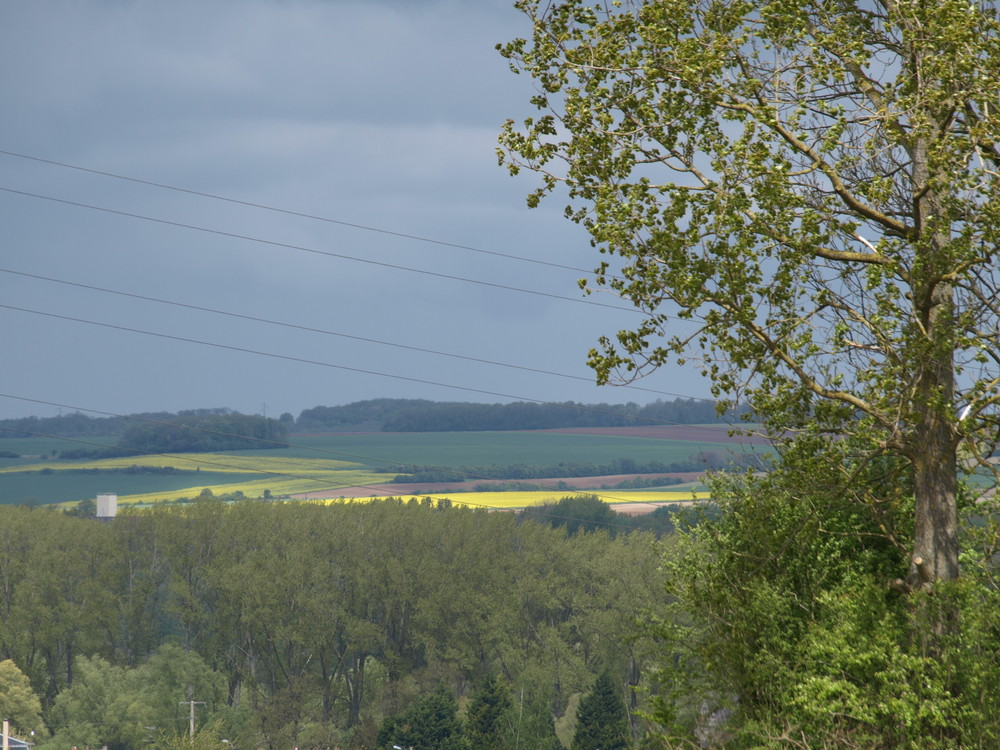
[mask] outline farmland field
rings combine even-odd
[[[207,454],[168,454],[97,460],[64,461],[53,457],[62,450],[80,447],[57,439],[33,438],[0,441],[0,449],[20,453],[22,458],[0,460],[0,503],[67,503],[95,497],[98,492],[116,492],[123,503],[193,498],[207,488],[217,495],[240,491],[250,498],[264,495],[266,489],[274,497],[303,496],[315,493],[327,498],[406,495],[419,490],[418,486],[385,486],[395,475],[374,471],[396,465],[424,467],[501,466],[557,466],[561,464],[605,464],[616,459],[630,459],[640,464],[657,461],[667,464],[688,461],[702,452],[723,455],[761,448],[733,443],[720,426],[671,428],[668,434],[622,430],[503,432],[383,433],[311,435],[293,435],[290,448]],[[559,498],[559,491],[553,488],[546,496]],[[466,489],[472,490],[476,482],[471,478]],[[511,494],[502,505],[514,502]]]
[[[353,461],[375,467],[387,464],[409,464],[450,467],[485,465],[506,465],[547,466],[562,463],[605,463],[616,458],[629,458],[638,462],[661,461],[665,463],[684,461],[700,452],[741,452],[741,445],[731,443],[722,426],[711,426],[715,433],[707,433],[703,427],[691,426],[690,437],[683,437],[679,427],[672,438],[639,437],[611,429],[586,433],[554,430],[506,432],[376,433],[311,436],[293,436],[289,450],[260,452],[264,454],[309,457],[321,455]]]
[[[516,509],[556,502],[561,498],[570,495],[572,491],[514,491],[510,492],[489,492],[451,493],[420,495],[396,495],[404,501],[430,499],[436,501],[448,499],[456,506],[466,506],[474,508],[501,509]],[[652,506],[662,504],[687,503],[708,498],[709,494],[704,491],[696,492],[688,491],[655,491],[643,490],[625,492],[597,493],[604,501],[614,505],[621,511],[633,505]],[[371,498],[345,498],[344,500],[330,499],[315,502],[331,503],[373,499]]]

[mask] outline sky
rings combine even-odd
[[[694,367],[665,367],[631,387],[597,387],[585,358],[600,337],[637,324],[640,315],[610,294],[582,298],[576,281],[600,262],[583,229],[563,218],[559,199],[529,211],[524,198],[538,184],[527,172],[513,179],[496,161],[496,142],[503,121],[531,116],[532,81],[511,73],[494,45],[531,32],[526,19],[504,0],[37,0],[0,1],[0,223],[0,319],[5,343],[0,382],[0,418],[73,412],[123,414],[221,407],[270,416],[379,397],[503,403],[517,400],[625,403],[710,395]]]

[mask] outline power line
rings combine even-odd
[[[442,246],[585,274],[595,273],[593,269],[588,269],[502,252],[487,250],[469,245],[440,240],[410,233],[396,231],[245,200],[96,169],[7,150],[0,149],[0,154],[115,179],[286,215]],[[311,252],[323,252],[317,250],[236,235],[201,227],[56,198],[13,189],[0,187],[8,192],[126,216],[190,229],[240,238]],[[445,275],[385,263],[389,267],[419,273],[427,273],[451,279],[483,284],[516,291],[634,312],[643,312],[636,308],[611,305],[578,298],[569,298],[547,293],[493,284],[489,282]],[[605,272],[605,278],[627,281],[627,277]],[[376,263],[365,259],[326,253],[333,256],[363,262]],[[690,322],[679,317],[676,322]]]
[[[408,376],[388,373],[287,355],[272,353],[248,348],[145,330],[131,327],[89,320],[77,317],[64,315],[0,303],[0,308],[9,309],[41,316],[64,320],[177,341],[196,344],[295,362],[320,366],[368,375],[374,375],[427,385],[431,385],[504,398],[539,403],[552,403],[547,401],[466,386],[451,384]]]
[[[259,317],[123,291],[5,268],[0,268],[0,272],[53,283],[188,309],[298,330],[343,338],[478,363],[587,382],[593,382],[591,378],[502,362],[387,341]],[[625,383],[624,388],[651,393],[705,401],[710,400]]]
[[[545,266],[587,274],[593,273],[593,269],[585,269],[543,260],[483,249],[477,247],[346,221],[234,198],[110,172],[0,149],[0,154],[83,172],[219,201],[291,216],[313,220],[386,235],[494,256]]]
[[[563,404],[536,398],[447,383],[397,374],[383,372],[288,355],[279,354],[243,347],[168,334],[103,322],[0,303],[0,308],[13,310],[55,319],[63,320],[187,343],[192,343],[232,351],[240,352],[282,360],[325,367],[368,375],[373,375],[416,383],[470,392],[519,401],[550,405],[556,405],[581,411],[631,418],[652,424],[678,424],[663,420],[637,415],[624,415],[618,412],[575,404]],[[713,429],[707,426],[701,428],[707,430]]]
[[[575,303],[643,314],[638,308],[607,304],[588,299],[571,297],[449,274],[420,269],[313,248],[190,224],[61,198],[0,186],[0,191],[22,196],[155,223],[163,225],[186,229],[239,240],[345,260],[401,271],[472,284]]]
[[[287,355],[278,354],[249,348],[156,332],[125,326],[107,323],[0,303],[0,308],[8,309],[42,316],[171,340],[196,344],[283,360],[332,368],[346,371],[395,379],[509,399],[542,404],[559,405],[557,402],[477,388],[389,373]],[[617,416],[633,416],[585,406],[562,404],[568,408]],[[653,423],[659,423],[659,420],[635,416],[634,418]]]

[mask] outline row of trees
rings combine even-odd
[[[673,401],[658,400],[643,407],[635,403],[619,404],[548,403],[520,402],[504,404],[452,403],[433,403],[407,407],[398,411],[385,420],[381,430],[392,432],[457,431],[487,430],[498,431],[588,427],[654,426],[668,424],[718,423],[724,420],[713,401],[677,398]],[[729,414],[727,418],[732,421],[733,415]]]
[[[304,410],[294,424],[295,431],[383,431],[394,432],[508,430],[521,430],[581,427],[609,427],[713,423],[723,421],[713,401],[677,398],[672,401],[658,400],[643,406],[635,403],[615,404],[551,403],[519,402],[500,404],[394,399],[377,399],[340,406],[319,406]]]
[[[28,678],[38,698],[53,745],[133,747],[145,729],[168,721],[149,718],[169,702],[125,716],[120,708],[147,678],[150,661],[162,657],[167,646],[198,660],[192,670],[208,682],[179,677],[196,688],[175,691],[171,701],[204,700],[198,724],[217,722],[225,737],[238,745],[371,747],[385,717],[398,715],[442,683],[464,702],[488,675],[501,675],[521,706],[521,747],[535,746],[532,732],[547,732],[552,720],[571,721],[575,703],[604,669],[613,674],[619,694],[628,697],[632,731],[640,731],[637,697],[625,688],[639,685],[651,655],[647,644],[631,638],[639,613],[664,606],[656,581],[657,554],[651,537],[640,534],[612,538],[603,532],[572,536],[543,524],[520,522],[512,515],[391,502],[353,505],[242,503],[230,506],[209,499],[186,507],[126,513],[108,524],[51,511],[0,506],[0,657],[12,660]],[[117,725],[96,724],[72,709],[75,700]]]
[[[26,436],[36,435],[76,438],[118,436],[138,421],[168,422],[179,418],[226,415],[236,413],[226,407],[201,409],[183,410],[177,413],[165,412],[139,413],[126,416],[107,416],[95,417],[78,411],[51,417],[40,417],[34,416],[0,420],[0,437],[22,438]]]
[[[487,679],[473,695],[467,707],[464,720],[458,716],[458,706],[454,695],[442,687],[417,702],[401,715],[387,718],[380,729],[377,739],[378,747],[405,747],[417,749],[452,750],[512,750],[523,746],[529,736],[532,750],[559,750],[563,746],[557,735],[550,715],[534,715],[527,718],[529,730],[525,731],[526,724],[523,701],[512,695],[504,679],[494,676]],[[601,672],[592,689],[580,702],[572,743],[573,750],[624,750],[631,745],[626,709],[618,690],[608,672]]]
[[[148,413],[126,416],[92,417],[79,412],[47,418],[31,417],[0,420],[0,438],[41,435],[71,438],[121,436],[120,446],[125,449],[152,450],[151,446],[178,445],[182,448],[157,448],[161,450],[221,450],[262,447],[243,443],[235,448],[215,448],[222,438],[166,427],[172,424],[218,433],[230,432],[235,435],[268,440],[284,440],[289,432],[511,430],[577,427],[612,427],[638,425],[712,423],[722,420],[713,401],[678,398],[672,401],[658,400],[647,405],[627,404],[528,403],[490,404],[383,398],[336,406],[318,406],[303,410],[297,419],[290,413],[282,414],[278,420],[242,414],[226,408],[188,410],[177,413]],[[204,446],[188,449],[187,445]]]
[[[147,421],[134,423],[125,430],[118,440],[118,450],[139,453],[206,452],[268,448],[287,447],[288,430],[286,424],[278,420],[259,416],[234,413],[180,416],[167,421]]]

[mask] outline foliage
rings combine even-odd
[[[198,655],[169,644],[163,644],[136,669],[115,665],[98,656],[78,658],[75,666],[76,676],[72,685],[60,693],[50,713],[50,724],[55,732],[50,746],[60,747],[68,743],[79,747],[105,744],[111,749],[136,747],[159,738],[185,734],[188,730],[188,705],[184,701],[195,699],[209,706],[198,715],[199,722],[224,714],[226,710],[225,682],[223,676],[212,671]]]
[[[514,515],[399,501],[331,504],[246,502],[230,505],[208,499],[188,505],[124,510],[109,524],[52,511],[0,506],[0,651],[21,666],[42,703],[44,719],[55,735],[41,750],[71,747],[136,747],[187,727],[186,699],[197,700],[197,727],[219,721],[220,734],[235,746],[370,747],[385,716],[402,716],[437,684],[453,685],[463,700],[489,674],[503,674],[511,686],[511,705],[503,720],[520,747],[550,747],[553,718],[605,668],[626,676],[631,658],[642,668],[653,655],[631,638],[639,612],[664,604],[654,579],[658,556],[649,535],[566,534],[542,524],[519,523]]]
[[[198,414],[175,417],[168,421],[145,421],[133,424],[124,431],[118,442],[118,448],[139,453],[194,453],[265,448],[287,447],[287,425],[277,420],[258,416],[233,413],[218,414]]]
[[[564,746],[556,733],[555,718],[548,703],[540,698],[537,692],[525,694],[523,689],[518,693],[516,702],[512,704],[509,715],[509,722],[511,729],[508,739],[508,747],[517,750],[528,747],[538,750],[563,750]]]
[[[304,410],[294,424],[298,432],[320,431],[369,431],[406,432],[531,430],[576,427],[614,427],[638,424],[686,424],[713,423],[721,421],[713,401],[677,398],[673,401],[658,400],[649,404],[597,404],[516,402],[505,404],[488,404],[397,399],[378,399],[337,406],[319,406]]]
[[[415,750],[466,750],[470,747],[464,736],[462,724],[457,715],[458,705],[454,695],[441,686],[431,694],[419,701],[400,717],[387,719],[380,730],[377,741],[380,748],[388,749],[396,745]]]
[[[557,503],[547,502],[525,508],[518,513],[518,518],[547,524],[555,528],[565,528],[570,536],[580,531],[588,532],[602,530],[613,536],[619,533],[638,530],[651,531],[659,535],[675,530],[675,515],[684,514],[685,505],[661,505],[650,513],[632,514],[614,511],[606,505],[605,501],[593,495],[580,494],[561,498]],[[688,494],[682,499],[690,501],[692,494]]]
[[[197,729],[193,736],[186,732],[162,732],[146,745],[151,750],[232,750],[233,746],[231,741],[224,737],[221,725],[217,722]]]
[[[907,568],[906,554],[887,536],[907,537],[907,528],[888,530],[886,508],[874,508],[825,481],[826,475],[777,470],[766,476],[718,477],[712,484],[721,512],[688,528],[666,558],[668,590],[675,599],[658,625],[664,651],[659,677],[657,720],[678,743],[696,735],[714,742],[729,737],[731,747],[784,746],[882,748],[990,747],[996,743],[1000,727],[997,715],[1000,646],[995,637],[1000,619],[993,571],[991,524],[965,525],[968,540],[963,580],[930,593],[904,593],[898,585]],[[881,474],[886,505],[907,503],[904,492],[894,493],[885,478],[894,476],[891,465],[857,475],[863,485],[878,488]],[[937,637],[934,630],[940,610],[956,610],[962,629]],[[897,516],[909,520],[904,506]]]
[[[97,509],[95,501],[89,497],[75,504],[76,506],[67,511],[67,515],[89,518],[96,517]]]
[[[660,423],[683,424],[713,423],[720,421],[714,401],[677,398],[672,401],[657,400],[648,404],[548,404],[521,402],[506,404],[487,404],[382,398],[335,406],[317,406],[303,410],[297,419],[286,412],[277,420],[290,431],[307,432],[499,430],[543,429],[585,426],[602,427]],[[117,436],[135,429],[143,433],[159,430],[163,425],[174,423],[195,424],[201,420],[230,426],[229,418],[256,419],[221,408],[182,411],[176,414],[162,412],[109,417],[92,417],[79,412],[55,417],[30,417],[0,420],[0,438],[21,438],[36,434],[71,438]],[[131,455],[110,447],[96,450],[80,449],[64,452],[64,458],[97,458],[112,455]]]
[[[915,494],[907,586],[919,589],[958,577],[957,505],[959,444],[986,469],[997,430],[1000,381],[1000,288],[994,254],[1000,238],[1000,109],[1000,30],[995,3],[960,1],[891,3],[715,0],[624,1],[598,8],[583,0],[518,0],[532,24],[531,36],[500,47],[512,66],[536,79],[541,90],[531,99],[540,116],[507,124],[501,137],[501,157],[514,173],[526,168],[542,176],[529,205],[564,186],[569,195],[566,215],[583,225],[606,258],[595,271],[594,283],[632,301],[646,316],[636,327],[602,339],[589,358],[601,382],[635,377],[670,360],[698,360],[716,395],[745,396],[772,436],[786,446],[798,439],[834,444],[851,435],[856,454],[872,461],[889,454],[903,461]]]
[[[41,702],[32,689],[29,680],[13,661],[7,659],[0,662],[0,716],[10,720],[11,733],[15,735],[29,735],[27,733],[48,734],[41,716]]]
[[[591,495],[565,496],[553,504],[544,504],[527,508],[518,514],[521,519],[548,523],[554,528],[564,528],[567,534],[571,536],[579,532],[592,532],[600,529],[614,536],[619,529],[619,515],[597,496]]]
[[[429,401],[409,399],[390,399],[384,398],[361,401],[339,406],[317,406],[303,410],[295,422],[297,431],[304,432],[328,431],[332,432],[353,431],[379,431],[387,419],[402,409],[433,404]]]
[[[573,741],[573,750],[623,750],[629,746],[629,733],[624,703],[608,672],[602,672],[591,691],[584,697],[579,706],[577,714],[577,723]]]
[[[507,722],[507,714],[512,707],[509,686],[495,675],[490,675],[481,687],[473,696],[466,710],[465,721],[465,731],[469,744],[473,748],[487,750],[502,750],[510,744],[503,740],[511,734],[511,727]]]
[[[715,423],[722,422],[714,401],[676,398],[672,403],[659,400],[645,406],[634,404],[597,404],[516,402],[507,404],[441,403],[427,403],[402,409],[391,416],[383,425],[383,430],[405,432],[413,431],[526,430],[584,427],[616,427],[637,425]]]
[[[600,382],[627,381],[670,361],[697,362],[718,396],[746,400],[779,450],[773,476],[737,478],[712,489],[722,514],[691,532],[668,568],[676,606],[660,631],[669,649],[659,718],[681,741],[724,742],[731,733],[737,746],[864,747],[988,747],[996,744],[996,617],[980,609],[993,601],[992,557],[976,548],[960,523],[963,473],[971,466],[1000,480],[1000,469],[990,460],[1000,433],[1000,278],[996,258],[1000,229],[1000,22],[995,2],[884,2],[789,0],[623,0],[602,6],[583,0],[518,0],[531,23],[530,37],[500,47],[513,69],[537,80],[536,116],[503,128],[500,156],[512,173],[530,169],[542,178],[528,205],[565,188],[567,217],[581,224],[605,257],[583,289],[605,288],[629,300],[645,315],[637,326],[601,338],[589,358]]]

